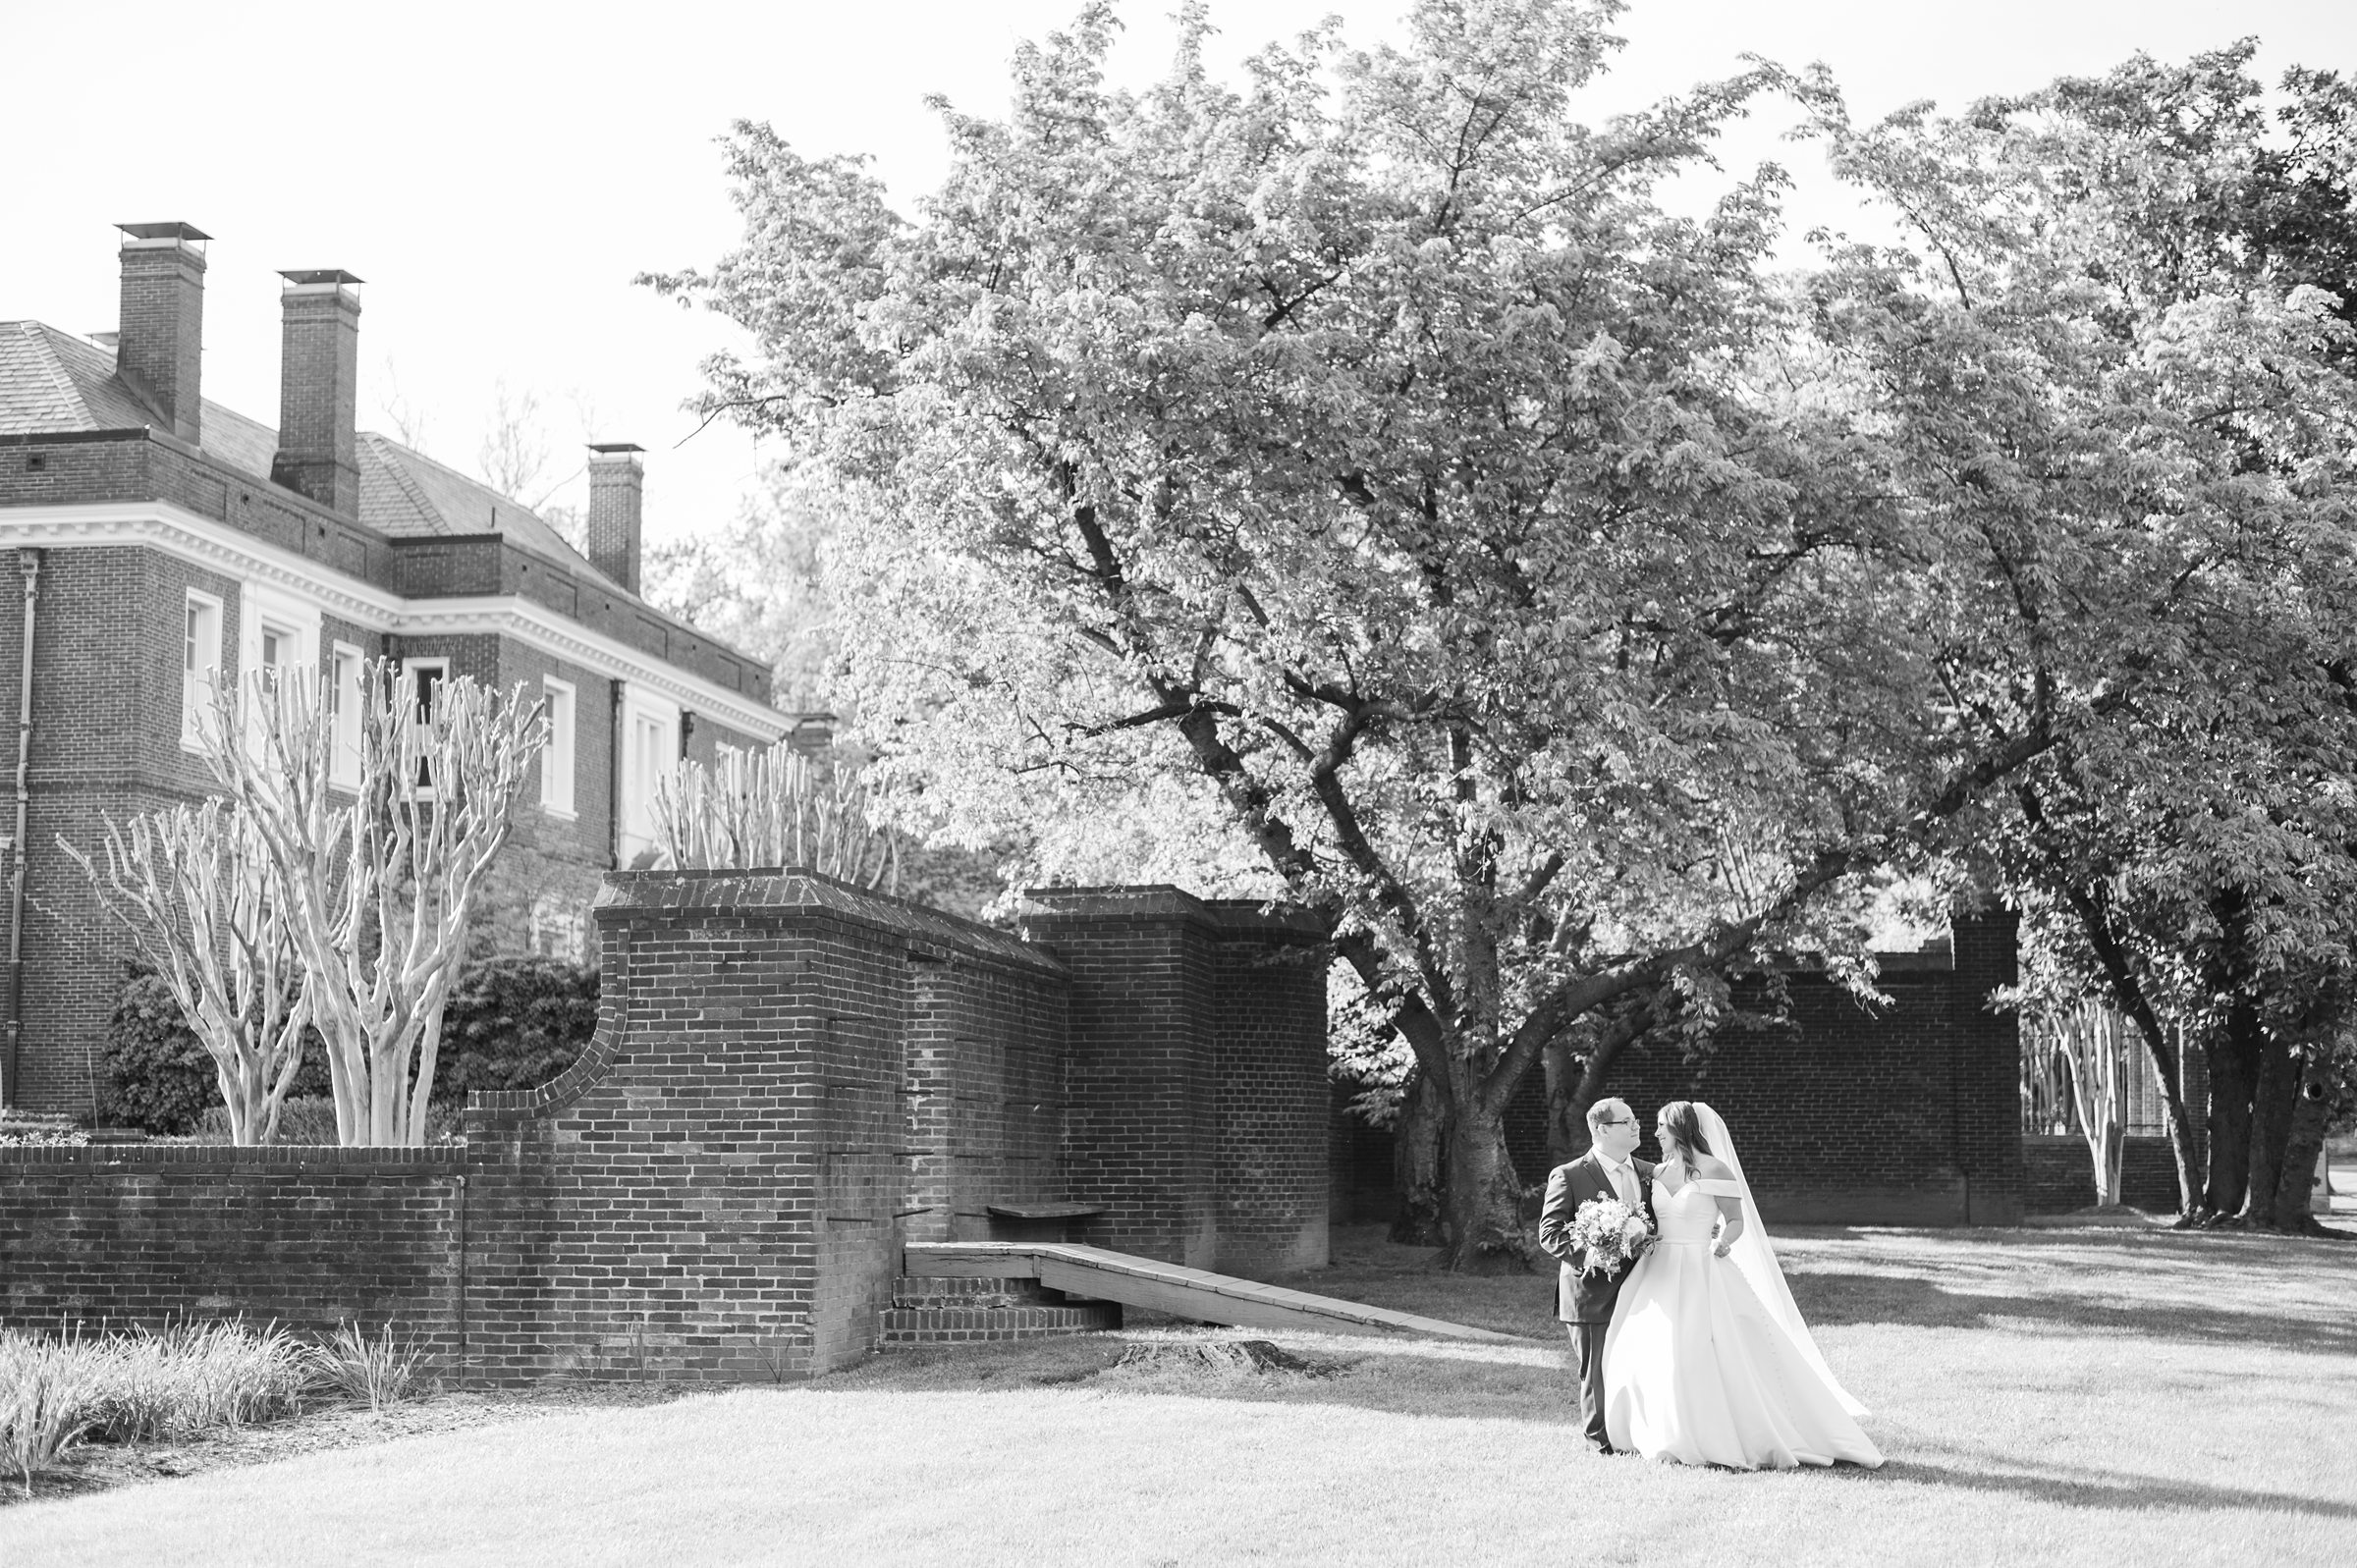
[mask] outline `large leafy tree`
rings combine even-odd
[[[1847,250],[1805,288],[1772,276],[1777,174],[1737,183],[1705,220],[1670,217],[1651,198],[1660,180],[1703,162],[1714,128],[1781,78],[1766,70],[1597,129],[1573,119],[1571,97],[1603,66],[1611,8],[1527,0],[1426,0],[1400,48],[1352,53],[1329,32],[1257,55],[1237,87],[1204,71],[1202,12],[1187,12],[1171,76],[1142,95],[1106,87],[1107,8],[1019,55],[1006,120],[943,111],[953,148],[948,181],[904,221],[856,160],[806,160],[756,125],[730,143],[747,241],[713,270],[653,280],[750,328],[758,354],[713,362],[710,404],[784,438],[841,507],[858,599],[840,618],[863,728],[920,805],[978,835],[1011,818],[1152,812],[1171,832],[1247,848],[1270,886],[1325,914],[1373,1009],[1410,1044],[1436,1111],[1445,1254],[1453,1268],[1521,1262],[1527,1251],[1501,1118],[1517,1082],[1551,1045],[1570,1052],[1590,1099],[1635,1031],[1716,1006],[1727,967],[1767,946],[1851,954],[1857,934],[1832,896],[1851,872],[1925,855],[1952,823],[2059,742],[2101,731],[2146,682],[2186,674],[2187,562],[2216,514],[2207,496],[2179,529],[2148,526],[2161,488],[2201,483],[2213,459],[2165,410],[2185,391],[2166,345],[2117,345],[2084,329],[2090,302],[2064,268]],[[2230,361],[2237,323],[2200,320],[2175,331]],[[2310,325],[2268,318],[2270,343]]]
[[[2350,782],[2357,769],[2357,729],[2350,724],[2347,455],[2356,432],[2350,383],[2357,95],[2331,76],[2292,70],[2272,131],[2244,43],[2174,67],[2140,56],[2100,79],[2066,79],[2029,97],[1986,101],[1955,122],[1913,112],[1864,134],[1835,127],[1836,154],[1903,211],[1922,244],[1967,277],[2037,263],[2085,301],[2072,317],[2091,344],[2140,358],[2174,384],[2151,410],[2174,417],[2172,446],[2203,460],[2147,492],[2150,530],[2182,536],[2185,658],[2180,674],[2153,679],[2110,732],[2058,748],[2013,784],[2014,818],[1995,843],[2062,987],[2097,985],[2135,1022],[2165,1086],[2183,1209],[2269,1226],[2306,1225],[2307,1176],[2328,1105],[2331,1064],[2347,1033],[2357,870]],[[2183,1048],[2207,1065],[2207,1125],[2185,1102]],[[2114,424],[2126,452],[2144,460],[2151,427]]]

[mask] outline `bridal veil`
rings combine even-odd
[[[1739,1188],[1744,1226],[1728,1253],[1763,1305],[1852,1418],[1866,1416],[1868,1410],[1841,1386],[1821,1355],[1791,1294],[1776,1256],[1727,1124],[1711,1107],[1698,1101],[1692,1103],[1698,1123],[1711,1151],[1729,1167]]]

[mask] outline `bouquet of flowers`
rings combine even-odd
[[[1641,1211],[1633,1210],[1616,1198],[1589,1199],[1577,1208],[1567,1237],[1584,1259],[1582,1272],[1614,1272],[1633,1265],[1654,1244],[1654,1229]]]

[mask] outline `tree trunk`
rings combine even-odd
[[[2163,1093],[2166,1126],[2178,1180],[2180,1223],[2194,1219],[2202,1204],[2201,1159],[2184,1094],[2184,1071],[2191,1053],[2180,1039],[2173,1047],[2166,1029],[2142,985],[2126,946],[2118,938],[2103,904],[2083,887],[2065,882],[2062,888],[2103,969],[2121,1011],[2134,1021]]]
[[[2248,1000],[2237,997],[2230,1005],[2224,1038],[2213,1038],[2205,1044],[2211,1090],[2208,1134],[2208,1168],[2204,1206],[2212,1217],[2234,1216],[2242,1211],[2249,1174],[2253,1093],[2257,1068],[2258,1019]]]
[[[1570,1162],[1584,1152],[1588,1142],[1585,1118],[1588,1106],[1578,1098],[1582,1064],[1575,1058],[1566,1043],[1559,1040],[1548,1045],[1542,1057],[1546,1085],[1548,1153],[1551,1167]]]
[[[1394,1130],[1395,1184],[1399,1207],[1389,1235],[1393,1243],[1435,1247],[1443,1243],[1442,1209],[1442,1152],[1447,1143],[1450,1117],[1442,1092],[1420,1068],[1405,1093]]]
[[[1531,1271],[1535,1242],[1521,1215],[1521,1185],[1507,1152],[1502,1107],[1489,1104],[1488,1097],[1471,1093],[1457,1108],[1444,1149],[1448,1178],[1443,1196],[1443,1267],[1451,1271],[1474,1273],[1525,1272]]]
[[[2312,1185],[2328,1129],[2330,1091],[2327,1070],[2327,1049],[2313,1046],[2301,1054],[2296,1101],[2292,1111],[2275,1205],[2275,1227],[2290,1233],[2314,1233],[2320,1229],[2311,1209]]]
[[[2268,1037],[2259,1042],[2250,1121],[2247,1181],[2239,1220],[2252,1228],[2276,1228],[2278,1193],[2287,1178],[2285,1156],[2300,1088],[2300,1064],[2288,1044]]]

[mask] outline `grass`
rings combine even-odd
[[[1782,1238],[1796,1293],[1891,1461],[1883,1470],[1746,1475],[1599,1458],[1581,1449],[1544,1278],[1452,1280],[1362,1232],[1348,1234],[1336,1269],[1289,1282],[1542,1337],[1514,1346],[1260,1334],[1316,1361],[1348,1363],[1337,1376],[1114,1366],[1128,1345],[1202,1334],[1175,1327],[973,1350],[896,1352],[798,1388],[746,1388],[643,1408],[578,1412],[204,1475],[0,1512],[0,1558],[15,1568],[56,1563],[739,1563],[1212,1564],[1229,1562],[1773,1565],[2336,1563],[2357,1555],[2357,1246],[2119,1228],[2006,1231],[1813,1230]]]

